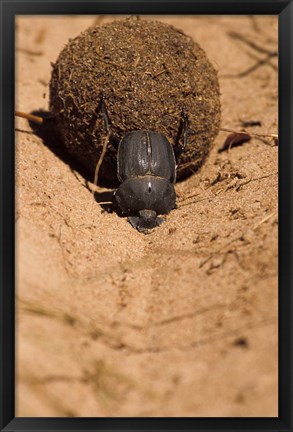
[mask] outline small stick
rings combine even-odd
[[[26,113],[19,111],[15,111],[15,115],[19,117],[24,118],[31,121],[41,124],[44,123],[44,119],[42,117]]]
[[[194,198],[194,197],[199,195],[199,193],[195,193],[193,194],[192,194],[182,198],[183,199],[179,200],[179,202],[183,202],[187,200],[187,199]]]
[[[24,48],[17,48],[17,51],[19,51],[29,55],[36,56],[41,56],[45,53],[42,51],[34,51]]]
[[[255,230],[261,225],[267,221],[272,217],[276,215],[277,215],[277,211],[274,211],[274,212],[270,214],[264,218],[253,227],[252,229]]]
[[[257,44],[247,38],[236,32],[232,31],[228,32],[228,34],[231,38],[241,40],[239,41],[243,42],[250,47],[256,51],[260,53],[266,54],[272,56],[277,56],[277,52],[276,51],[272,51]]]
[[[278,171],[276,172],[275,172],[258,177],[250,179],[247,181],[245,181],[238,185],[236,189],[237,192],[244,186],[252,182],[260,180],[267,178],[268,178],[274,175],[278,175]]]
[[[99,159],[95,169],[94,181],[94,185],[95,187],[97,186],[99,171],[105,155],[106,153],[108,142],[109,144],[110,130],[104,140],[102,151]],[[94,188],[92,191],[93,195],[94,195],[95,191]]]
[[[180,210],[182,207],[191,205],[192,204],[193,204],[203,201],[211,199],[212,201],[213,197],[207,196],[209,197],[206,197],[199,199],[198,200],[183,204],[178,203],[180,204],[177,206],[177,210]],[[184,199],[183,201],[185,201]]]
[[[252,133],[245,130],[236,130],[225,128],[220,128],[220,131],[233,133],[246,134],[257,137],[263,137],[278,138],[278,134],[266,134]]]
[[[96,49],[96,51],[98,55],[97,57],[96,55],[96,59],[101,62],[109,65],[114,66],[120,69],[121,72],[125,73],[123,69],[122,65],[121,65],[110,60],[108,60],[99,56],[99,49]]]

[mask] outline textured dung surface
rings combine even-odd
[[[103,93],[114,136],[121,138],[127,131],[143,129],[154,130],[164,134],[177,150],[182,144],[182,108],[188,114],[189,120],[188,145],[178,158],[178,177],[192,173],[202,164],[219,129],[220,115],[219,87],[216,71],[209,61],[204,51],[192,39],[173,27],[160,22],[131,18],[88,29],[79,36],[70,41],[60,54],[53,68],[50,90],[50,110],[57,116],[59,127],[69,152],[93,172],[97,163],[106,134],[102,116],[98,109],[101,93]],[[101,174],[107,177],[116,177],[116,155],[117,147],[110,142]]]

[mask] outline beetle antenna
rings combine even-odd
[[[182,108],[181,115],[182,115],[183,127],[183,150],[186,147],[187,143],[188,135],[188,131],[189,121],[188,116],[184,108]]]
[[[187,144],[188,134],[188,122],[189,124],[188,116],[185,110],[185,108],[182,108],[181,113],[181,118],[179,127],[176,139],[176,142],[179,148],[177,148],[177,153],[180,154],[185,148]],[[180,141],[182,136],[183,136],[183,143],[179,146]]]

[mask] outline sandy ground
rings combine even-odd
[[[278,416],[277,376],[278,220],[277,216],[278,148],[272,141],[256,139],[220,152],[228,133],[220,132],[208,160],[199,172],[176,186],[179,207],[168,215],[166,223],[146,236],[135,231],[125,219],[103,210],[86,187],[86,180],[82,173],[62,151],[61,143],[45,142],[33,132],[25,119],[16,119],[17,238],[16,253],[17,273],[17,416]],[[174,25],[193,37],[204,49],[219,73],[222,108],[222,127],[240,129],[243,121],[258,121],[259,126],[248,126],[247,130],[257,133],[277,133],[277,17],[191,17],[163,16],[161,20]],[[16,106],[19,111],[48,110],[48,84],[53,62],[70,37],[74,37],[90,25],[110,21],[113,17],[24,17],[17,18],[16,64],[17,68]]]

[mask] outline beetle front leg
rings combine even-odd
[[[101,93],[100,100],[98,106],[95,111],[96,114],[102,113],[103,118],[106,131],[108,134],[110,127],[110,121],[108,113],[106,108],[105,101],[105,97],[103,93]]]
[[[176,152],[176,156],[178,156],[183,152],[186,147],[188,138],[188,134],[189,122],[188,116],[184,108],[182,108],[181,113],[181,118],[179,127],[176,139],[177,146],[175,152]],[[181,145],[180,143],[181,140]]]
[[[120,141],[120,138],[118,137],[110,130],[111,124],[110,118],[108,113],[105,101],[106,97],[102,92],[100,95],[100,101],[95,111],[95,114],[98,115],[101,113],[103,118],[105,129],[109,136],[109,138],[113,147],[117,149]]]
[[[181,150],[184,150],[187,144],[188,135],[188,131],[189,121],[187,113],[186,113],[184,108],[182,108],[182,112],[181,112],[183,124],[183,149]]]

